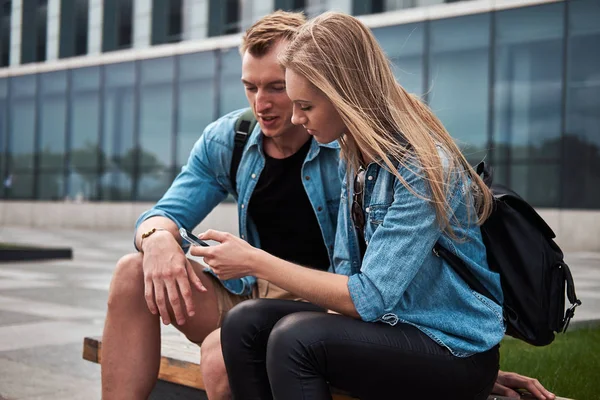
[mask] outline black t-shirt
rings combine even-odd
[[[277,159],[266,156],[265,165],[250,200],[248,212],[257,228],[262,249],[275,256],[291,262],[316,269],[327,270],[330,264],[327,251],[315,212],[310,202],[302,181],[302,165],[311,145],[311,138],[300,150],[291,156],[283,159]]]

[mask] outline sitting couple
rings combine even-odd
[[[120,259],[111,282],[103,340],[102,399],[147,399],[157,378],[160,355],[160,320],[174,325],[201,348],[201,368],[209,399],[330,399],[330,385],[362,399],[484,399],[491,393],[517,396],[516,389],[526,389],[540,399],[555,398],[537,380],[499,371],[499,343],[505,331],[501,307],[472,291],[432,249],[438,242],[464,260],[488,290],[501,299],[500,277],[489,270],[479,225],[490,214],[493,197],[471,168],[441,123],[421,101],[406,92],[395,80],[388,61],[369,29],[352,16],[328,12],[306,23],[302,14],[277,12],[263,18],[247,31],[242,42],[242,82],[258,125],[248,137],[235,178],[230,176],[236,126],[244,110],[234,112],[209,125],[193,148],[186,166],[160,201],[138,219],[135,238],[136,253]],[[191,254],[204,258],[209,270],[186,258],[178,228],[193,229],[230,193],[237,198],[240,238],[210,229],[199,238],[220,242],[211,247],[192,247]]]

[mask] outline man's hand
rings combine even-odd
[[[143,241],[143,265],[145,292],[145,300],[150,311],[155,314],[159,313],[165,325],[170,324],[171,320],[167,306],[167,299],[171,306],[178,325],[183,325],[187,316],[192,317],[195,313],[191,286],[202,292],[206,291],[176,239],[167,231],[158,231]]]
[[[499,371],[498,376],[493,388],[492,393],[495,394],[508,397],[520,398],[520,394],[515,390],[524,389],[533,395],[536,399],[543,400],[551,400],[555,399],[555,395],[544,388],[540,382],[536,379],[520,375],[515,373]]]
[[[190,253],[195,256],[203,257],[205,262],[219,278],[223,280],[239,278],[249,275],[253,275],[252,271],[253,263],[253,256],[258,249],[253,247],[245,241],[229,233],[212,230],[209,230],[199,236],[200,240],[211,240],[219,242],[220,244],[208,247],[192,246]]]

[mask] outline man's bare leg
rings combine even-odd
[[[201,360],[200,365],[207,395],[210,400],[229,400],[232,398],[223,356],[221,347],[220,332],[220,328],[208,335],[202,344],[201,349]]]
[[[153,315],[148,309],[144,296],[144,280],[142,266],[142,255],[138,253],[125,256],[119,260],[113,276],[109,292],[108,309],[103,335],[101,372],[102,378],[102,396],[103,400],[124,399],[147,399],[156,382],[160,359],[160,324],[158,315]],[[205,276],[200,265],[192,261],[193,266],[208,292],[201,293],[192,288],[195,311],[194,317],[187,317],[184,325],[177,327],[191,340],[199,344],[217,326],[219,318],[217,300],[212,281]],[[173,314],[170,320],[174,320]]]

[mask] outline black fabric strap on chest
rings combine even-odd
[[[233,190],[237,191],[237,173],[242,156],[244,148],[249,136],[253,130],[257,122],[253,114],[251,109],[250,109],[240,115],[235,125],[235,129],[234,146],[230,168],[230,179]]]

